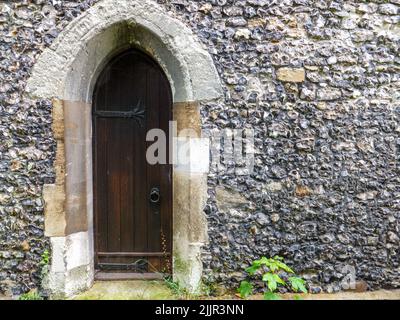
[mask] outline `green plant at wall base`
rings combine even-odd
[[[42,281],[46,276],[47,276],[49,268],[50,259],[50,255],[48,250],[46,250],[42,253],[41,258],[41,262],[40,260],[39,264],[41,267],[40,272]]]
[[[212,284],[210,284],[202,282],[198,291],[199,292],[193,293],[189,292],[186,288],[182,287],[178,282],[173,281],[172,277],[170,276],[166,276],[168,277],[164,277],[164,282],[166,286],[170,289],[174,296],[175,296],[179,299],[197,299],[198,297],[205,296],[211,296],[215,290],[215,289]]]
[[[279,286],[285,287],[295,292],[307,293],[305,281],[301,278],[294,275],[294,271],[283,262],[283,257],[276,256],[272,258],[261,257],[261,259],[253,261],[252,265],[245,270],[250,276],[254,276],[257,273],[261,273],[262,277],[262,281],[266,284],[266,290],[264,293],[264,300],[276,300],[281,298],[276,292]],[[248,281],[242,281],[238,289],[238,292],[242,298],[246,298],[253,293],[253,285]],[[292,275],[285,280],[280,276],[284,273]]]
[[[41,256],[41,260],[39,264],[43,267],[48,265],[49,264],[50,254],[49,256],[49,251],[47,250],[45,250]]]
[[[44,298],[36,291],[38,290],[31,290],[30,292],[26,293],[23,294],[19,296],[18,300],[44,300]]]
[[[46,250],[41,254],[41,259],[39,263],[40,268],[39,273],[40,271],[40,277],[41,281],[40,286],[41,292],[45,294],[46,298],[47,297],[46,288],[48,284],[48,277],[50,265],[50,255],[48,250]]]
[[[240,283],[240,287],[238,289],[239,295],[240,293],[241,298],[246,298],[252,294],[253,290],[253,285],[247,281],[243,281]]]
[[[164,280],[164,282],[168,288],[172,291],[173,295],[174,295],[180,299],[184,299],[190,297],[191,297],[191,295],[185,288],[181,287],[179,283],[174,281],[173,281],[172,277],[165,277]]]

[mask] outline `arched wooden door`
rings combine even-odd
[[[123,275],[139,273],[171,273],[172,229],[172,167],[167,164],[150,165],[146,160],[146,150],[154,142],[146,142],[146,134],[150,129],[157,128],[164,130],[168,140],[169,121],[172,117],[172,99],[169,83],[161,68],[151,58],[139,51],[133,49],[120,54],[112,59],[100,75],[95,89],[93,103],[94,198],[95,235],[95,266],[98,271],[117,273]]]

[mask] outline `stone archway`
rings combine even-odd
[[[93,253],[93,218],[91,122],[91,103],[93,88],[99,73],[109,58],[117,52],[131,46],[139,47],[153,57],[164,70],[170,82],[174,98],[174,117],[177,122],[177,132],[185,128],[194,129],[198,136],[190,139],[190,164],[175,166],[173,181],[173,209],[174,213],[173,238],[173,277],[182,285],[192,291],[197,290],[201,279],[202,265],[200,257],[201,249],[207,238],[207,226],[203,211],[207,195],[207,178],[208,156],[207,141],[200,138],[200,126],[199,101],[217,99],[222,93],[220,82],[211,58],[190,30],[181,22],[169,16],[163,8],[151,0],[102,0],[69,24],[51,47],[45,50],[35,65],[26,90],[33,98],[53,99],[53,131],[57,142],[56,171],[56,184],[44,185],[45,213],[45,234],[51,238],[52,258],[48,284],[54,295],[70,295],[90,287],[94,278]]]

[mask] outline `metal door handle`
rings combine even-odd
[[[151,189],[149,199],[151,203],[159,203],[160,201],[160,191],[158,187],[155,187]]]

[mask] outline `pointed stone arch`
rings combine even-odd
[[[52,262],[48,279],[48,286],[54,295],[72,295],[91,286],[94,278],[93,253],[93,218],[91,112],[93,88],[99,73],[113,55],[130,47],[137,47],[149,54],[161,65],[170,82],[174,99],[174,114],[178,129],[191,128],[200,134],[201,123],[198,102],[206,100],[215,100],[223,94],[220,81],[211,57],[187,26],[167,13],[164,8],[151,0],[102,0],[71,22],[50,47],[43,52],[34,66],[32,75],[28,81],[26,92],[32,97],[53,100],[53,126],[54,136],[57,141],[56,180],[54,184],[44,186],[45,212],[45,234],[50,237],[52,246]],[[191,291],[197,290],[201,279],[202,265],[200,257],[201,249],[207,238],[207,226],[203,211],[207,195],[207,175],[208,159],[198,155],[207,155],[207,141],[201,140],[200,135],[190,143],[193,156],[189,165],[175,166],[173,181],[174,240],[173,277]]]
[[[151,0],[103,0],[71,22],[67,27],[58,37],[49,49],[45,50],[35,65],[32,76],[28,82],[27,91],[35,96],[44,98],[55,97],[61,99],[83,101],[87,102],[91,100],[90,89],[94,82],[89,79],[83,78],[79,81],[79,73],[86,76],[89,72],[92,78],[97,74],[90,71],[96,71],[110,54],[120,46],[132,44],[136,44],[150,53],[159,62],[170,79],[174,95],[174,101],[179,102],[209,100],[219,97],[222,93],[220,81],[211,57],[188,27],[180,21],[172,17],[160,6]],[[126,34],[121,36],[120,32],[131,30]]]

